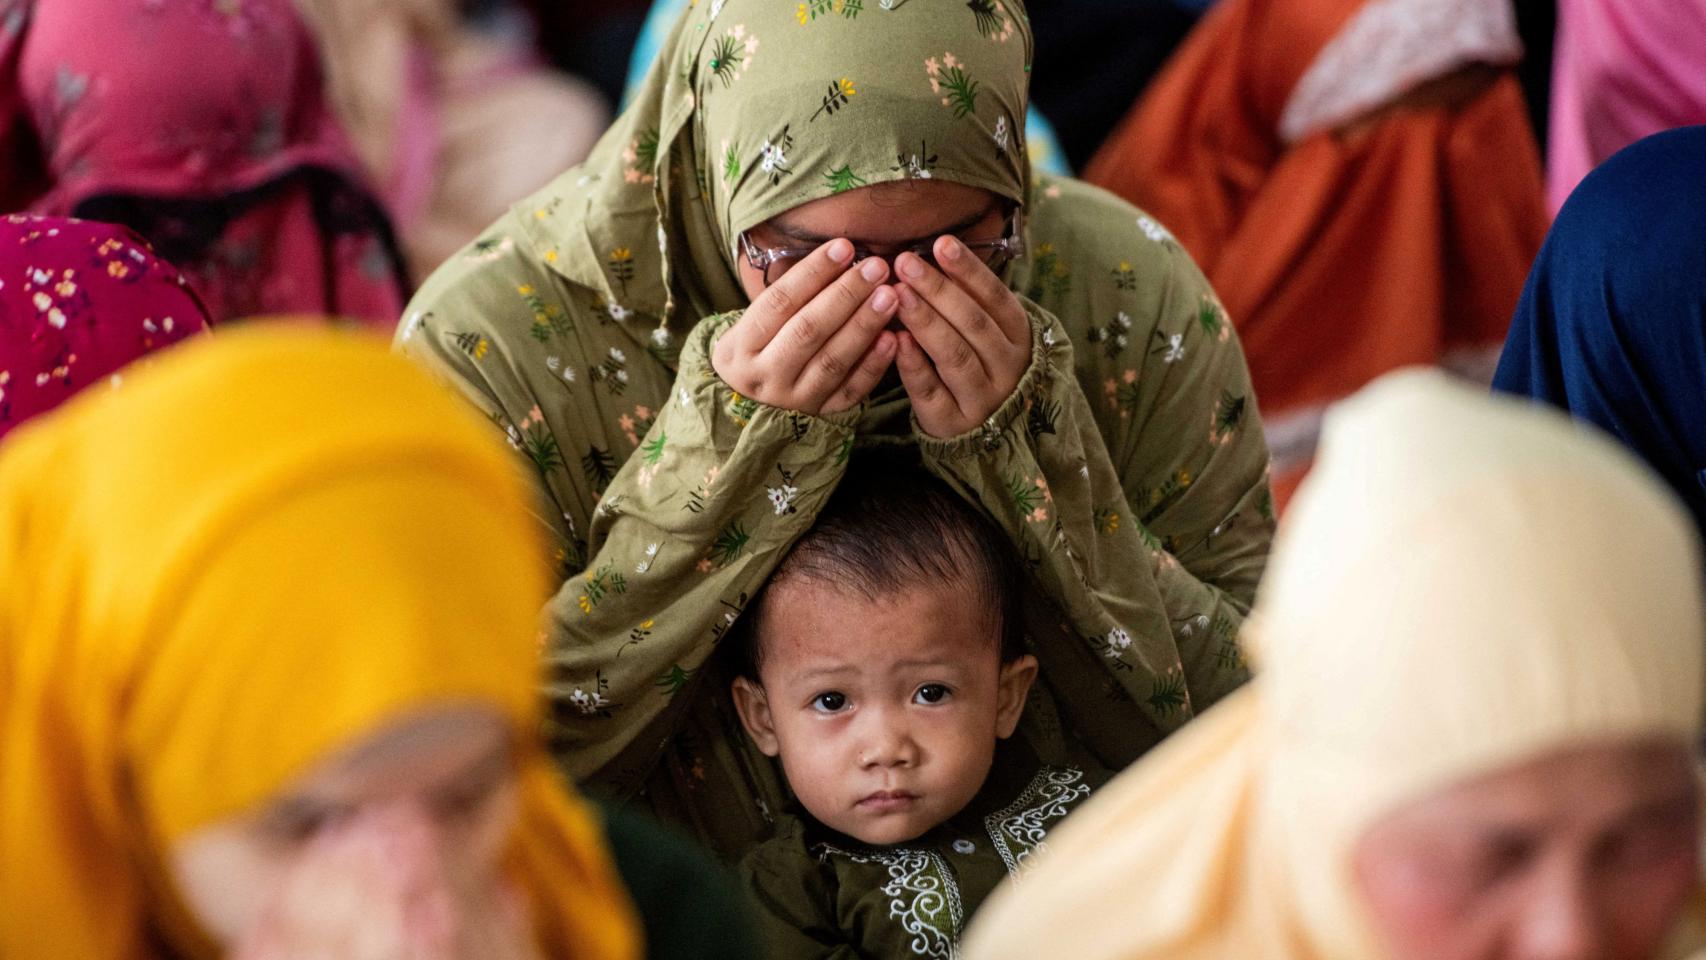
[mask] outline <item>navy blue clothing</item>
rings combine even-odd
[[[1540,399],[1608,431],[1652,465],[1686,502],[1706,532],[1706,125],[1653,135],[1617,153],[1585,178],[1563,206],[1531,271],[1494,380],[1494,389]]]

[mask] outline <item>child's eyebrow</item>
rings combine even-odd
[[[913,669],[919,668],[952,669],[962,666],[959,661],[943,658],[935,659],[914,659],[898,661],[893,665],[898,668]]]
[[[833,677],[857,672],[857,668],[849,663],[830,666],[818,666],[794,672],[794,677],[800,681],[823,677]]]

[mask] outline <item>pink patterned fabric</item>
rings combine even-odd
[[[1553,214],[1588,172],[1624,147],[1653,133],[1706,120],[1706,0],[1560,0],[1552,83],[1548,153],[1548,198]]]
[[[357,160],[326,104],[314,42],[288,0],[0,0],[0,165],[8,174],[0,188],[0,208],[93,217],[130,225],[181,265],[216,316],[223,318],[261,313],[332,314],[364,318],[389,328],[400,312],[403,294],[397,260],[381,208],[365,189]]]
[[[11,214],[0,218],[0,440],[17,424],[55,407],[77,391],[110,376],[139,357],[204,331],[209,323],[203,307],[178,269],[156,257],[143,239],[123,227],[77,220]]]

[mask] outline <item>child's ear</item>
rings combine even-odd
[[[779,753],[779,742],[776,736],[772,717],[765,692],[761,686],[745,677],[736,677],[731,686],[732,697],[738,714],[745,729],[760,751],[767,756],[776,757]]]
[[[1013,735],[1021,716],[1030,690],[1038,674],[1038,662],[1034,656],[1026,654],[1002,665],[998,686],[998,697],[996,723],[996,734],[999,739],[1004,739]]]

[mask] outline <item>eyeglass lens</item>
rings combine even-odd
[[[767,286],[774,283],[806,255],[802,254],[795,256],[778,256],[765,267],[764,281]],[[1004,249],[974,248],[973,252],[977,254],[991,270],[998,272],[1005,267],[1009,255]],[[931,246],[923,246],[909,251],[917,255],[933,269],[939,268]],[[888,263],[891,273],[896,269],[895,261],[901,252],[877,257]],[[879,256],[855,249],[855,262],[870,256]]]

